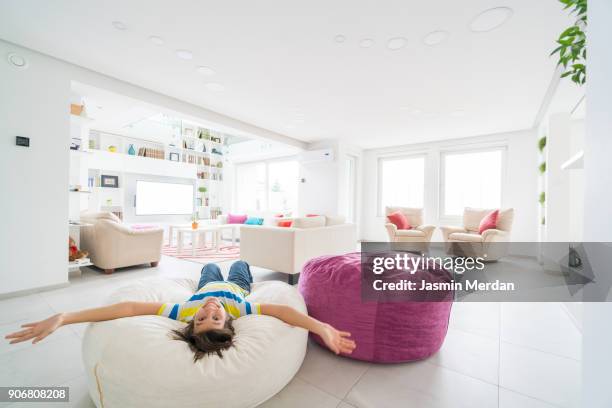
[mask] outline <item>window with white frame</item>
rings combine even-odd
[[[237,210],[245,212],[260,211],[295,212],[297,208],[298,182],[298,162],[294,160],[280,160],[263,162],[236,164],[236,202]]]
[[[379,214],[384,214],[386,207],[397,206],[417,208],[423,208],[424,204],[425,164],[425,156],[406,156],[404,157],[397,157],[383,158],[379,159]]]
[[[504,156],[505,150],[501,148],[478,150],[455,152],[443,152],[441,156],[442,165],[441,180],[441,215],[447,217],[462,216],[465,207],[486,208],[499,208],[501,203]]]

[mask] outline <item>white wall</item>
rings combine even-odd
[[[0,152],[0,189],[4,198],[0,201],[0,212],[3,216],[0,236],[0,294],[44,286],[58,285],[67,282],[68,232],[68,194],[70,126],[68,112],[70,101],[70,80],[61,66],[40,55],[28,52],[0,41]],[[16,50],[26,56],[30,63],[28,69],[16,70],[6,63],[6,54]],[[16,135],[29,137],[31,146],[27,148],[14,145]]]
[[[530,131],[515,132],[469,138],[369,150],[364,151],[362,219],[361,238],[367,240],[386,241],[387,237],[384,227],[384,217],[378,215],[378,161],[380,157],[408,154],[426,154],[425,197],[425,223],[436,225],[460,224],[460,219],[449,220],[443,219],[438,215],[440,164],[440,151],[454,147],[473,148],[488,146],[506,146],[506,174],[502,194],[502,208],[511,207],[515,209],[515,217],[512,235],[514,241],[532,242],[537,240],[537,139],[534,132]],[[434,239],[441,240],[441,234],[437,230]]]
[[[612,242],[612,190],[610,186],[610,176],[612,172],[612,87],[612,50],[608,41],[612,36],[612,3],[608,0],[590,0],[589,5],[589,24],[587,33],[588,55],[586,139],[585,144],[585,196],[584,241]],[[609,349],[612,342],[612,303],[586,303],[584,307],[583,338],[583,398],[582,407],[601,408],[612,406],[612,390],[609,385],[610,373],[612,366],[612,354]],[[605,270],[609,270],[609,265],[605,265]]]
[[[67,283],[67,266],[69,157],[70,120],[69,113],[71,81],[76,81],[130,97],[170,110],[181,113],[195,121],[223,125],[229,132],[270,139],[302,148],[304,143],[214,112],[65,62],[7,42],[0,40],[0,120],[0,144],[3,157],[0,161],[0,187],[5,194],[0,206],[4,219],[0,234],[0,295],[13,292]],[[14,51],[30,61],[26,70],[16,70],[7,64],[5,55]],[[32,146],[28,149],[14,146],[15,135],[30,136]]]
[[[325,161],[301,161],[300,166],[300,183],[298,193],[298,211],[300,215],[311,214],[323,214],[332,215],[343,214],[348,200],[354,198],[348,196],[349,187],[345,184],[346,174],[345,160],[349,154],[357,158],[356,173],[356,186],[355,196],[356,204],[355,215],[359,222],[362,200],[362,168],[363,158],[361,149],[342,142],[335,141],[323,141],[309,144],[307,150],[331,149],[333,153],[333,160]]]

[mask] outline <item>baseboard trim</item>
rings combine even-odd
[[[35,288],[22,290],[18,291],[3,293],[0,294],[0,300],[30,295],[33,294],[63,288],[69,286],[71,282],[67,281],[63,283]]]

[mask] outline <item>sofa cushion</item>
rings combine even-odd
[[[423,224],[423,211],[421,208],[399,207],[385,207],[385,214],[388,215],[398,211],[402,213],[408,220],[409,224],[413,227],[418,226]]]
[[[227,223],[230,224],[243,224],[245,223],[247,219],[247,215],[242,215],[228,214],[227,219]]]
[[[250,217],[243,223],[246,225],[262,225],[264,221],[264,219],[262,218],[254,217]]]
[[[465,229],[471,232],[478,232],[479,230],[481,220],[495,209],[482,209],[466,207],[464,211],[463,220]],[[497,221],[497,229],[509,232],[512,226],[514,210],[510,208],[504,210],[500,210]]]
[[[413,229],[401,230],[397,229],[396,236],[413,237],[424,237],[425,235],[424,231]]]
[[[478,234],[472,233],[467,233],[455,232],[457,233],[452,233],[448,235],[449,240],[456,241],[478,242],[482,242],[483,240],[482,236]]]
[[[497,222],[499,214],[499,210],[494,210],[485,216],[480,222],[478,231],[480,235],[481,234],[485,231],[491,229],[496,229],[497,225]]]
[[[289,220],[282,220],[278,222],[277,226],[280,227],[291,227],[293,221]]]
[[[411,226],[408,219],[402,212],[398,211],[395,212],[387,215],[388,220],[397,227],[398,230],[407,230],[411,229]]]
[[[313,217],[306,217],[294,218],[292,227],[296,228],[309,228],[324,227],[326,223],[326,216],[315,216]]]
[[[341,215],[337,215],[335,216],[326,216],[326,226],[340,225],[345,223],[345,217]]]

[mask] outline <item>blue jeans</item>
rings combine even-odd
[[[250,292],[253,280],[248,263],[241,261],[236,261],[231,265],[227,281],[234,283],[249,292]],[[212,264],[207,264],[202,268],[201,275],[197,290],[199,290],[207,284],[213,282],[224,281],[221,271],[218,265],[211,263]]]

